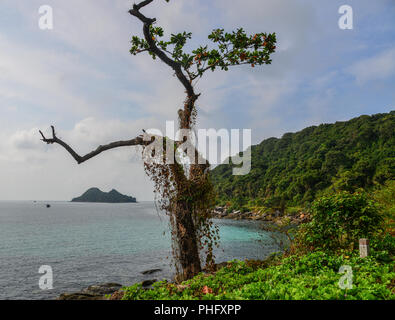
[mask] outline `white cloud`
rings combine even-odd
[[[82,114],[93,111],[92,106],[88,103],[86,98],[74,92],[73,87],[74,78],[84,77],[93,78],[104,78],[105,75],[96,70],[92,70],[79,61],[75,55],[67,54],[61,54],[55,51],[43,50],[39,48],[34,48],[18,43],[14,43],[13,39],[0,35],[0,84],[2,88],[0,92],[0,99],[12,99],[16,101],[37,105],[45,110],[54,110],[58,111],[62,109],[77,114]]]
[[[232,29],[236,26],[243,26],[248,32],[276,32],[278,39],[278,52],[285,51],[293,49],[292,54],[295,54],[295,49],[299,50],[303,48],[312,32],[316,26],[315,16],[312,4],[308,2],[293,1],[285,0],[267,0],[263,2],[260,0],[254,0],[232,1],[231,5],[228,0],[219,0],[215,3],[220,9],[222,14],[225,16],[224,23],[227,28]]]
[[[395,75],[395,47],[382,52],[370,58],[360,60],[349,67],[347,71],[354,76],[358,84],[364,84],[370,81],[379,80],[383,80]]]
[[[32,149],[36,149],[40,146],[40,142],[38,138],[38,128],[34,128],[30,130],[24,130],[18,131],[11,136],[10,138],[10,142],[12,146],[19,150]]]

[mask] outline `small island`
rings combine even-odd
[[[70,201],[75,202],[84,202],[107,203],[137,203],[136,198],[119,193],[117,190],[113,189],[109,192],[103,192],[97,188],[91,188],[82,195],[80,197],[74,198]]]

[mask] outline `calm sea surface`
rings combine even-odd
[[[148,202],[133,204],[106,204],[55,202],[49,202],[52,208],[46,208],[45,202],[0,202],[0,299],[54,299],[61,293],[77,291],[90,285],[105,282],[115,282],[128,285],[147,279],[170,279],[173,274],[170,258],[170,238],[167,218],[156,211],[154,203]],[[247,221],[215,220],[220,227],[221,247],[216,253],[218,262],[248,258],[263,258],[277,249],[268,235],[260,231],[256,222]],[[38,283],[41,276],[38,272],[41,265],[50,265],[53,271],[53,290],[40,290]],[[159,267],[163,272],[144,277],[141,272]]]

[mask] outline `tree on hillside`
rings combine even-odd
[[[211,221],[211,210],[214,203],[214,193],[209,177],[209,162],[201,157],[196,148],[190,153],[191,130],[195,126],[197,114],[196,103],[200,95],[195,92],[194,85],[207,71],[223,70],[228,71],[229,67],[240,65],[248,65],[252,67],[271,63],[270,55],[275,51],[276,34],[258,33],[249,36],[242,28],[227,34],[223,29],[216,29],[207,38],[213,42],[212,48],[201,46],[189,52],[183,49],[192,35],[186,32],[171,35],[169,39],[164,40],[164,30],[156,24],[156,18],[149,18],[140,11],[155,0],[146,0],[132,6],[134,7],[128,12],[143,24],[143,37],[133,36],[131,54],[135,55],[146,52],[154,59],[158,58],[172,69],[185,90],[186,96],[183,106],[178,112],[179,127],[184,135],[178,142],[165,138],[160,152],[149,147],[158,138],[146,133],[130,140],[120,141],[100,146],[95,150],[83,156],[79,155],[66,143],[57,137],[54,127],[52,126],[52,137],[47,139],[40,130],[43,141],[48,144],[58,144],[65,148],[79,164],[88,160],[107,150],[127,146],[143,146],[143,157],[145,170],[155,184],[155,190],[159,196],[160,208],[169,215],[172,229],[173,253],[179,273],[179,279],[189,279],[201,271],[200,251],[205,249],[206,262],[209,266],[214,264],[213,247],[217,244],[218,234]],[[180,159],[179,152],[189,159],[188,165],[182,161],[171,161],[171,157]],[[163,155],[163,162],[151,161]]]

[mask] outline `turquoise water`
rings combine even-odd
[[[157,212],[154,203],[120,204],[103,204],[59,202],[51,202],[51,208],[46,208],[45,203],[39,202],[0,202],[0,299],[53,299],[63,292],[76,291],[93,284],[104,282],[116,282],[126,285],[148,279],[170,279],[173,274],[170,258],[170,240],[167,217]],[[267,234],[261,232],[257,223],[249,221],[216,220],[220,230],[221,246],[216,252],[217,262],[247,258],[254,259],[263,258],[277,249]],[[38,282],[41,275],[37,271],[41,265],[51,265],[53,272],[54,290],[39,290]],[[162,272],[149,276],[144,276],[140,272],[159,267]]]

